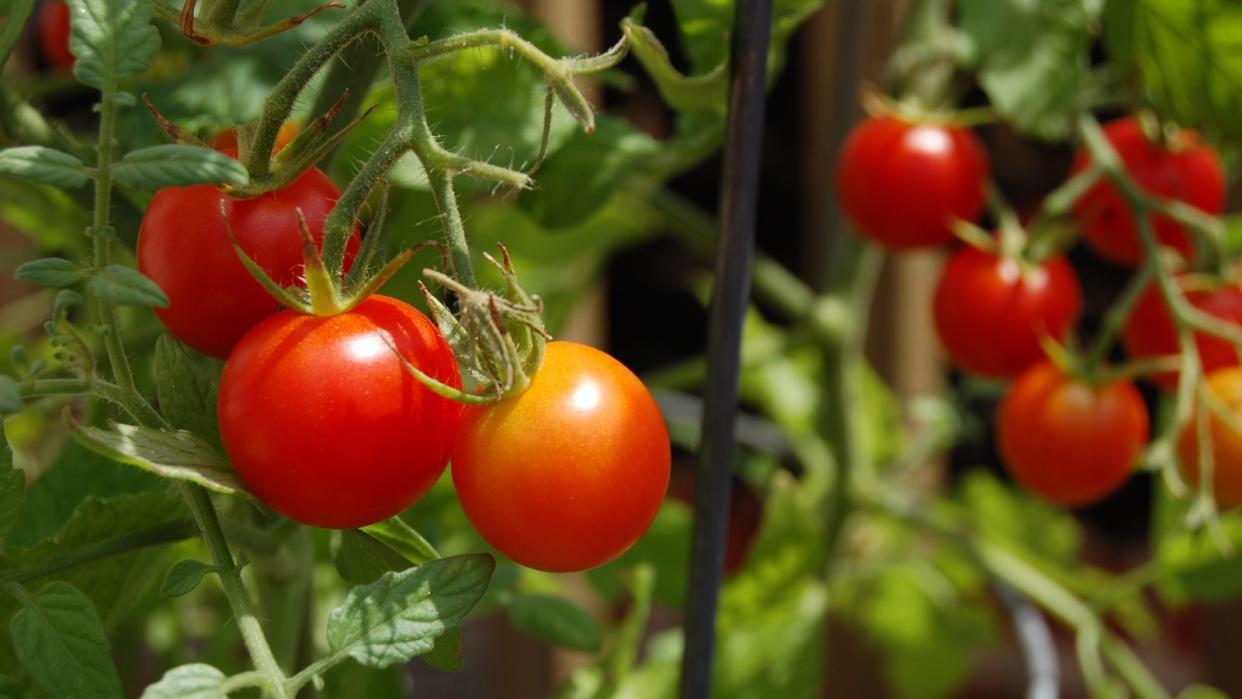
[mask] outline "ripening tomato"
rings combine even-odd
[[[1175,325],[1157,286],[1153,283],[1145,290],[1136,303],[1123,329],[1122,342],[1127,354],[1134,359],[1177,355],[1180,351]],[[1183,278],[1178,278],[1188,303],[1208,314],[1232,324],[1242,325],[1242,288],[1237,284],[1221,284],[1212,288],[1200,288],[1188,287]],[[1238,352],[1231,342],[1200,332],[1195,332],[1193,337],[1205,373],[1240,364]],[[1150,380],[1165,390],[1175,390],[1178,382],[1178,371],[1169,371],[1149,375]]]
[[[558,341],[547,344],[544,362],[525,391],[492,405],[467,408],[452,450],[452,476],[462,507],[477,531],[496,549],[521,565],[553,572],[585,570],[605,563],[625,552],[647,529],[659,509],[670,478],[671,450],[667,429],[656,402],[639,379],[607,353],[580,344]]]
[[[1221,163],[1215,150],[1201,143],[1196,132],[1184,129],[1171,139],[1169,147],[1148,140],[1136,118],[1125,117],[1108,122],[1103,128],[1105,136],[1121,158],[1128,173],[1143,190],[1154,196],[1179,200],[1212,215],[1220,214],[1224,207],[1225,189]],[[1143,258],[1143,250],[1136,223],[1124,198],[1109,180],[1103,179],[1080,198],[1072,211],[1083,229],[1087,243],[1102,257],[1119,264],[1135,265]],[[1189,233],[1180,223],[1163,216],[1152,216],[1153,227],[1158,243],[1175,249],[1189,260],[1193,255],[1193,243]],[[1084,149],[1076,154],[1072,172],[1080,172],[1090,165],[1090,156]]]
[[[836,172],[836,186],[840,203],[858,231],[892,250],[940,245],[953,239],[952,224],[955,219],[974,220],[982,213],[985,202],[985,186],[989,171],[988,155],[977,137],[968,128],[912,123],[886,116],[867,118],[854,128],[843,145]]]
[[[400,351],[402,357],[429,376],[453,387],[461,387],[455,356],[433,322],[411,306],[397,299],[376,295],[346,313],[324,318],[285,310],[260,322],[237,343],[225,366],[219,385],[218,416],[223,445],[240,478],[260,500],[291,519],[323,528],[357,528],[395,515],[426,493],[444,471],[462,406],[431,391],[410,375],[385,338]]]
[[[997,438],[1002,459],[1012,476],[1027,489],[1055,503],[1074,506],[1092,503],[1112,493],[1127,480],[1134,462],[1148,439],[1149,421],[1141,396],[1130,380],[1119,380],[1096,386],[1067,375],[1052,362],[1045,360],[1029,368],[1016,379],[1001,402],[996,421]]]
[[[950,357],[964,370],[988,377],[1012,377],[1044,356],[1039,340],[1046,335],[1060,342],[1068,335],[1082,308],[1081,290],[1075,272],[1063,258],[1057,256],[1038,265],[1008,258],[965,245],[946,264],[936,289],[933,302],[935,328]]]
[[[248,199],[231,199],[211,185],[163,189],[156,193],[142,219],[137,244],[138,269],[160,286],[171,301],[169,307],[155,311],[172,335],[203,353],[223,359],[246,331],[281,307],[246,270],[233,249],[220,207],[222,201],[240,246],[283,287],[298,283],[304,261],[296,209],[301,209],[313,238],[322,246],[323,222],[341,193],[324,172],[312,167],[283,189]],[[350,264],[360,242],[356,230],[347,243],[346,264]]]
[[[237,134],[235,129],[226,129],[217,133],[211,140],[209,144],[211,148],[235,158],[237,157],[239,148]],[[273,153],[279,152],[297,136],[300,130],[299,124],[294,120],[283,123],[278,133],[273,149]]]
[[[45,62],[54,69],[65,71],[72,70],[76,59],[70,49],[70,10],[66,3],[61,0],[50,0],[41,4],[37,18],[40,52]]]
[[[1213,492],[1216,502],[1225,507],[1236,507],[1242,504],[1242,437],[1232,429],[1218,416],[1209,411],[1209,430],[1212,446]],[[1209,392],[1222,402],[1229,412],[1238,420],[1242,420],[1242,368],[1228,367],[1213,372],[1207,377],[1206,386]],[[1182,471],[1192,484],[1197,485],[1200,477],[1199,446],[1196,420],[1191,420],[1180,435],[1178,447]]]

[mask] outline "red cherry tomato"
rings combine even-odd
[[[1014,381],[999,408],[996,425],[1000,453],[1010,473],[1025,488],[1055,503],[1073,506],[1088,504],[1100,500],[1117,489],[1127,480],[1134,462],[1147,441],[1149,425],[1146,410],[1141,397],[1131,381],[1121,380],[1097,386],[1067,376],[1054,364],[1045,360],[1029,368]]]
[[[73,70],[75,58],[70,49],[70,10],[66,3],[60,0],[50,0],[41,4],[37,19],[40,51],[45,62],[54,69],[65,71]]]
[[[237,157],[239,147],[236,129],[226,129],[217,133],[211,140],[209,146],[213,149],[235,158]],[[290,121],[283,124],[278,132],[275,144],[273,148],[273,153],[279,152],[298,135],[301,126],[295,121]]]
[[[1233,430],[1217,414],[1209,413],[1209,431],[1212,445],[1213,495],[1217,502],[1224,507],[1236,507],[1242,504],[1242,436]],[[1242,420],[1242,369],[1230,366],[1213,372],[1208,376],[1206,384],[1208,391],[1223,403],[1236,420]],[[1192,485],[1199,484],[1201,464],[1196,420],[1192,420],[1182,431],[1178,445],[1181,468]]]
[[[241,479],[259,499],[287,517],[320,528],[357,528],[395,515],[421,497],[443,473],[462,406],[435,394],[411,376],[384,339],[386,334],[405,359],[431,377],[455,387],[461,386],[456,361],[446,342],[430,319],[402,301],[375,295],[350,312],[325,318],[286,311],[266,318],[243,337],[225,365],[219,386],[218,415],[223,444]]]
[[[171,302],[168,308],[155,310],[171,334],[202,353],[224,359],[245,332],[265,317],[279,310],[279,305],[243,266],[233,249],[219,204],[223,201],[236,238],[243,249],[284,287],[297,283],[304,263],[296,209],[301,209],[313,238],[322,246],[324,220],[341,193],[322,171],[312,167],[283,189],[248,199],[231,199],[211,185],[164,189],[157,192],[142,219],[137,244],[138,268],[162,288]],[[347,266],[360,244],[356,231],[347,243]]]
[[[1157,287],[1153,283],[1143,293],[1135,305],[1123,329],[1122,342],[1128,355],[1135,359],[1177,355],[1180,351],[1174,322]],[[1188,302],[1208,314],[1233,324],[1242,325],[1242,288],[1236,284],[1223,284],[1213,288],[1188,288],[1184,280],[1179,279]],[[1237,349],[1228,341],[1197,331],[1193,336],[1205,374],[1221,368],[1235,366],[1240,363]],[[1152,374],[1149,380],[1166,390],[1175,390],[1178,382],[1178,372],[1171,371]]]
[[[1056,257],[1036,266],[980,250],[972,246],[965,246],[954,254],[943,270],[933,301],[935,326],[942,343],[954,361],[966,371],[990,377],[1011,377],[1043,357],[1039,339],[1045,335],[1062,342],[1069,333],[1082,308],[1081,290],[1074,271],[1062,257]]]
[[[463,510],[483,538],[503,554],[525,566],[555,572],[584,570],[608,562],[623,553],[646,531],[661,505],[670,477],[671,450],[667,429],[657,404],[639,379],[615,359],[596,349],[570,342],[549,342],[543,364],[525,391],[494,405],[467,408],[452,451],[452,476]]]
[[[870,117],[856,126],[844,143],[837,167],[836,182],[838,197],[846,213],[861,233],[892,250],[939,245],[953,239],[951,225],[954,219],[974,220],[982,213],[985,202],[985,184],[990,170],[986,151],[975,135],[966,128],[910,123],[891,117]]]
[[[1225,194],[1223,174],[1219,157],[1213,149],[1202,144],[1194,131],[1183,130],[1173,139],[1176,143],[1172,150],[1147,140],[1136,118],[1126,117],[1111,121],[1103,127],[1105,136],[1121,158],[1128,173],[1145,192],[1158,197],[1180,200],[1214,216],[1223,210]],[[1144,257],[1136,223],[1125,200],[1109,180],[1101,180],[1075,204],[1074,214],[1083,229],[1087,243],[1104,258],[1119,264],[1135,265]],[[1158,243],[1175,249],[1188,259],[1194,254],[1189,232],[1180,224],[1164,216],[1154,216],[1152,222]],[[1084,170],[1091,162],[1088,152],[1079,150],[1072,168],[1074,173]]]

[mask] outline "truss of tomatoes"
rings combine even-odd
[[[466,407],[429,389],[409,373],[407,364],[449,387],[462,387],[457,360],[434,323],[410,304],[377,294],[347,312],[322,317],[281,309],[238,260],[229,236],[280,285],[300,284],[302,253],[296,210],[300,209],[316,244],[322,246],[323,221],[341,193],[325,175],[312,167],[286,188],[244,200],[232,200],[210,185],[158,191],[144,216],[137,243],[139,269],[163,288],[171,303],[157,314],[171,335],[205,354],[226,359],[218,391],[218,420],[224,448],[243,482],[263,503],[293,520],[323,528],[357,528],[394,516],[426,494],[452,461],[452,479],[467,516],[487,542],[518,563],[549,571],[576,571],[600,565],[624,553],[647,530],[663,500],[670,476],[671,449],[666,425],[654,399],[634,373],[602,351],[570,342],[549,342],[542,365],[525,391],[494,404]],[[347,266],[360,243],[356,230],[347,242]]]
[[[1011,381],[997,415],[995,428],[1002,460],[1016,481],[1043,498],[1067,506],[1086,505],[1108,496],[1125,482],[1148,439],[1149,427],[1145,404],[1130,380],[1092,381],[1045,358],[1044,342],[1066,343],[1084,304],[1075,270],[1061,256],[1028,260],[1022,251],[1003,251],[995,240],[990,248],[964,245],[950,255],[935,289],[931,309],[936,331],[951,361],[961,370],[990,379]],[[985,147],[970,130],[953,124],[886,114],[865,119],[851,132],[843,146],[836,173],[837,196],[846,215],[861,235],[893,252],[943,245],[954,238],[954,221],[975,221],[983,212],[989,167]],[[1219,157],[1190,130],[1173,133],[1158,142],[1148,139],[1136,118],[1126,117],[1105,124],[1103,133],[1136,183],[1152,196],[1175,199],[1215,216],[1223,210],[1224,182]],[[1071,212],[1089,248],[1113,264],[1136,265],[1143,260],[1139,232],[1125,200],[1108,180],[1100,180],[1081,197]],[[1123,327],[1122,345],[1135,360],[1177,355],[1179,345],[1171,316],[1154,286],[1143,293]],[[1232,408],[1242,404],[1242,376],[1237,348],[1226,341],[1197,332],[1193,339],[1211,390]],[[1242,504],[1242,441],[1212,418],[1216,500],[1230,506]],[[1189,304],[1224,321],[1242,325],[1242,284],[1178,278]],[[1188,230],[1170,218],[1153,216],[1153,230],[1158,244],[1191,259],[1195,248]],[[1189,480],[1198,481],[1198,440],[1184,434],[1180,443],[1181,461]],[[1177,372],[1153,373],[1148,379],[1165,390],[1177,387]],[[1091,165],[1089,155],[1079,151],[1071,169],[1076,174]]]

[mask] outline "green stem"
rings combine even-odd
[[[1099,366],[1113,346],[1118,334],[1133,310],[1136,303],[1146,289],[1155,273],[1155,265],[1154,258],[1149,258],[1137,272],[1129,280],[1119,299],[1110,309],[1104,318],[1099,332],[1087,356],[1085,364],[1087,372],[1092,372]]]
[[[142,549],[171,543],[191,537],[195,531],[193,523],[188,520],[176,520],[139,531],[107,539],[75,549],[32,565],[15,569],[0,575],[0,581],[27,582],[46,577],[109,557]]]
[[[454,191],[451,173],[436,169],[428,169],[428,177],[436,204],[443,222],[444,231],[454,270],[454,277],[467,287],[474,287],[476,283],[468,242]]]
[[[34,0],[15,0],[11,4],[8,14],[0,28],[0,70],[4,66],[18,41],[34,6]]]
[[[207,492],[200,487],[179,481],[179,486],[217,568],[224,592],[255,668],[264,678],[264,687],[278,699],[293,699],[294,695],[286,687],[286,678],[275,658],[256,615],[255,606],[241,578],[240,572],[230,551],[214,507]]]

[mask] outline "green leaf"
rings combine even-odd
[[[136,188],[151,190],[200,184],[225,184],[240,185],[248,182],[248,175],[244,166],[237,160],[205,147],[182,144],[164,144],[129,152],[113,169],[115,180]]]
[[[7,676],[0,675],[0,699],[24,699],[28,696],[19,682]]]
[[[1098,3],[1090,0],[1053,0],[1049,2],[1031,2],[1027,0],[964,0],[957,4],[961,29],[971,43],[973,62],[979,73],[979,81],[995,109],[1021,131],[1047,139],[1063,138],[1069,134],[1075,117],[1082,109],[1082,96],[1092,79],[1089,67],[1089,52],[1092,41],[1091,28],[1098,12]],[[1015,32],[1013,27],[1023,27],[1023,31]]]
[[[162,308],[168,307],[170,301],[157,284],[134,268],[122,265],[113,264],[106,267],[90,279],[88,285],[92,293],[104,300],[123,305],[155,306]]]
[[[1236,117],[1242,110],[1242,53],[1237,50],[1242,34],[1242,5],[1228,0],[1108,0],[1102,23],[1105,41],[1110,57],[1129,75],[1138,79],[1148,99],[1162,114],[1186,125],[1212,132],[1216,137],[1242,138],[1242,123]]]
[[[15,650],[22,663],[43,690],[60,699],[105,699],[122,696],[120,681],[111,657],[110,648],[99,617],[89,598],[72,586],[63,582],[50,582],[35,595],[22,599],[24,606],[12,619],[10,629]]]
[[[90,181],[87,169],[79,159],[72,155],[55,149],[42,146],[20,146],[0,150],[0,173],[16,176],[37,183],[63,188],[72,188],[81,186]]]
[[[21,412],[22,408],[22,402],[18,385],[11,377],[0,375],[0,414],[12,414]]]
[[[162,335],[156,342],[154,365],[156,392],[161,412],[171,427],[188,431],[219,443],[218,423],[216,418],[217,394],[217,372],[211,371],[193,357],[184,345],[167,335]]]
[[[70,48],[75,57],[74,74],[81,82],[101,90],[112,89],[118,79],[143,72],[160,44],[159,34],[150,21],[153,5],[149,0],[68,0],[71,13]]]
[[[420,565],[440,557],[435,549],[421,534],[399,517],[393,517],[377,523],[363,527],[362,531],[388,546],[413,564]]]
[[[1222,691],[1214,688],[1202,685],[1193,685],[1183,690],[1177,695],[1177,699],[1229,699],[1228,695]]]
[[[114,423],[110,430],[84,425],[69,420],[71,435],[83,446],[118,462],[139,467],[163,477],[190,481],[213,491],[227,494],[238,493],[252,497],[237,476],[231,465],[209,444],[187,432],[181,431],[176,432]]]
[[[373,537],[359,530],[343,530],[334,536],[332,552],[334,566],[343,580],[356,584],[370,584],[387,572],[399,572],[414,567],[414,563],[408,561],[401,555]]]
[[[974,524],[987,531],[990,537],[1009,541],[1043,560],[1065,568],[1073,568],[1081,542],[1081,531],[1071,515],[1037,498],[1007,487],[990,474],[980,469],[966,475],[961,484],[961,497]]]
[[[622,22],[622,28],[630,44],[630,50],[653,80],[662,97],[668,106],[679,112],[724,109],[728,86],[727,63],[723,60],[695,75],[685,75],[673,66],[671,59],[663,45],[652,31],[629,18]]]
[[[14,277],[19,280],[51,287],[62,287],[74,284],[82,280],[84,276],[83,270],[74,262],[60,258],[44,258],[23,263],[14,271]]]
[[[598,650],[602,641],[602,630],[597,620],[586,611],[564,599],[550,595],[516,594],[506,604],[510,620],[515,627],[553,644],[580,651],[591,652]]]
[[[421,660],[430,666],[444,672],[455,673],[461,672],[464,667],[464,653],[462,645],[460,628],[454,628],[449,630],[435,640],[435,644],[432,650],[420,656]]]
[[[433,648],[435,638],[456,626],[486,591],[495,563],[490,555],[472,554],[436,560],[414,569],[399,573],[387,573],[373,584],[353,588],[342,604],[330,613],[327,625],[328,644],[333,653],[347,655],[365,666],[379,668],[406,661]]]
[[[11,463],[0,463],[0,553],[5,550],[9,534],[12,532],[19,519],[25,494],[25,476],[22,470],[14,467]],[[5,453],[9,452],[9,446],[0,433],[0,447]]]
[[[187,594],[195,589],[201,582],[204,576],[217,570],[216,566],[192,559],[185,559],[177,562],[169,569],[161,585],[160,593],[163,598],[174,598]]]
[[[196,663],[177,667],[169,671],[157,682],[147,687],[140,699],[223,699],[227,696],[224,689],[227,678],[221,671],[210,665]]]

